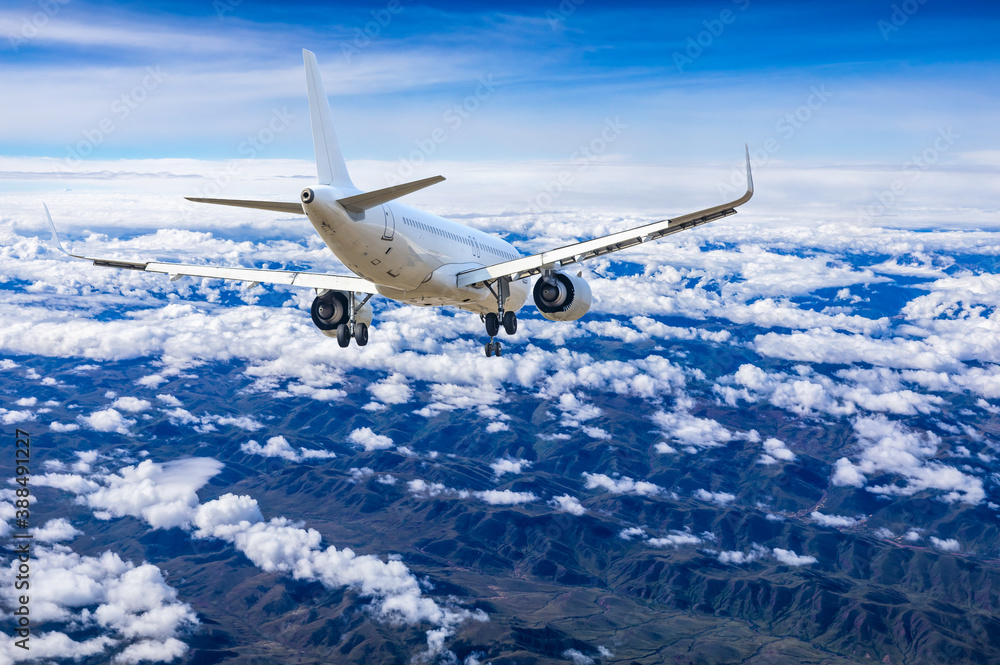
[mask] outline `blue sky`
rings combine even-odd
[[[479,3],[373,3],[365,6],[292,2],[277,5],[246,0],[151,3],[89,3],[78,0],[8,3],[0,13],[0,79],[5,87],[0,155],[63,158],[74,144],[99,135],[87,159],[166,158],[228,159],[243,156],[243,141],[266,127],[276,110],[294,117],[255,157],[311,159],[300,48],[318,53],[348,159],[395,160],[440,126],[449,133],[434,158],[456,160],[565,160],[614,117],[630,127],[612,149],[624,161],[675,164],[719,163],[737,158],[743,142],[759,148],[770,138],[781,138],[781,159],[805,164],[858,163],[899,164],[934,140],[937,130],[951,125],[963,136],[962,145],[945,162],[966,163],[965,154],[1000,150],[993,110],[999,107],[996,36],[1000,13],[995,3],[918,2],[764,3],[753,0],[674,3],[515,3],[500,11]],[[830,93],[791,136],[778,123],[810,101],[814,89]],[[495,83],[457,128],[444,115],[473,96],[483,79]],[[150,71],[162,72],[162,80],[133,96]],[[94,134],[109,119],[114,131]]]

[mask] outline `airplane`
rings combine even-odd
[[[335,337],[341,347],[367,345],[373,313],[369,300],[376,294],[410,305],[454,307],[480,314],[489,339],[485,346],[485,356],[501,356],[500,328],[509,336],[517,332],[517,313],[530,296],[543,318],[554,321],[574,321],[585,315],[592,304],[592,291],[580,272],[574,274],[568,266],[677,233],[732,215],[754,195],[748,146],[746,152],[747,192],[736,200],[695,212],[526,256],[502,238],[397,202],[399,198],[444,180],[441,175],[367,192],[356,187],[348,174],[315,54],[303,49],[318,184],[303,189],[298,202],[280,202],[187,197],[195,202],[305,215],[332,253],[355,275],[345,276],[310,272],[133,261],[76,255],[63,248],[46,205],[45,211],[56,247],[69,256],[106,267],[169,274],[172,281],[186,276],[314,288],[317,294],[311,306],[311,320],[327,337]],[[529,279],[538,276],[532,289]]]

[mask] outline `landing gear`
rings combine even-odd
[[[358,346],[365,346],[368,342],[368,327],[364,322],[354,324],[355,325],[353,337]]]
[[[517,330],[517,319],[514,311],[504,311],[504,304],[510,293],[509,287],[510,279],[502,277],[487,286],[496,298],[497,302],[497,313],[489,312],[482,317],[488,335],[490,339],[485,348],[486,357],[495,356],[500,357],[502,353],[501,343],[494,339],[499,333],[501,325],[507,335],[514,335]]]
[[[509,311],[503,314],[502,324],[507,335],[514,335],[517,330],[517,320],[515,312]]]
[[[353,338],[359,347],[367,345],[369,338],[369,332],[368,325],[363,321],[357,322],[357,312],[362,309],[372,296],[368,295],[359,303],[355,301],[355,292],[344,292],[326,291],[317,296],[313,302],[311,309],[312,319],[316,326],[328,336],[337,338],[338,345],[342,348],[347,348]]]
[[[496,337],[499,332],[500,324],[500,319],[496,313],[490,312],[485,315],[485,325],[487,333],[490,338]]]

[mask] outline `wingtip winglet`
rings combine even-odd
[[[46,204],[43,201],[43,207],[49,224],[53,242],[58,249],[65,254],[72,256],[63,246],[61,242],[53,220]]]
[[[752,175],[751,162],[748,144],[745,144],[746,156],[747,182],[747,190],[748,194],[752,195],[754,190]]]

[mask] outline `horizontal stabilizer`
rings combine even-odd
[[[185,197],[188,201],[231,206],[266,210],[285,213],[298,214],[305,214],[300,203],[296,202],[274,202],[264,201],[242,200]]]
[[[337,200],[348,212],[360,213],[429,186],[445,180],[443,176],[439,175],[433,177],[389,187]]]

